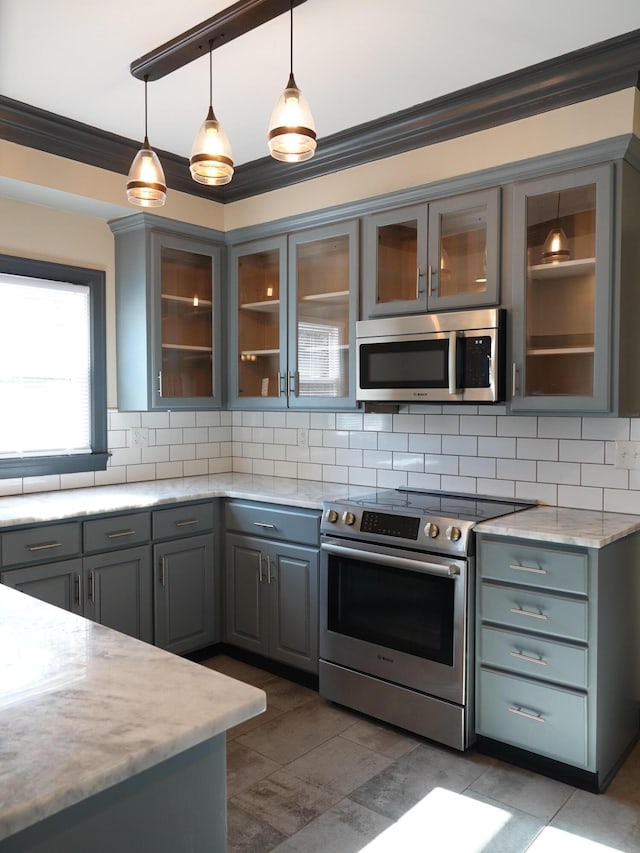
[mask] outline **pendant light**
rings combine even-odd
[[[135,205],[145,207],[158,207],[164,205],[166,198],[166,183],[164,173],[157,154],[150,148],[147,133],[147,94],[148,74],[144,76],[145,91],[145,132],[143,145],[136,155],[130,167],[126,188],[128,201]]]
[[[190,160],[190,172],[194,181],[208,185],[223,185],[229,183],[234,173],[232,153],[227,135],[215,116],[212,105],[212,61],[213,39],[209,43],[209,109],[205,120],[197,133],[193,143]]]
[[[290,5],[290,76],[286,87],[273,109],[268,132],[268,143],[271,156],[276,160],[293,163],[305,161],[313,157],[316,147],[316,134],[314,122],[308,102],[296,85],[293,73],[293,1]]]
[[[549,232],[543,246],[542,259],[544,263],[558,263],[569,260],[571,256],[568,239],[564,230],[560,225],[559,215],[560,205],[560,193],[558,193],[556,220],[556,224]]]

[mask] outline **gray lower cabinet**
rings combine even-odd
[[[174,653],[183,653],[207,646],[216,640],[215,562],[214,509],[213,502],[200,503],[153,511],[154,562],[155,644]]]
[[[556,545],[478,534],[478,595],[476,697],[476,731],[481,747],[591,789],[603,790],[638,734],[638,709],[634,694],[634,588],[640,545],[638,533],[598,549]]]
[[[309,672],[318,673],[318,620],[319,514],[312,511],[235,501],[229,501],[226,506],[225,621],[225,641],[242,648]],[[249,535],[258,530],[264,535]]]
[[[75,559],[49,563],[4,571],[0,572],[0,582],[7,586],[11,587],[48,603],[78,614],[83,615],[83,604],[80,591],[82,571],[82,559]]]

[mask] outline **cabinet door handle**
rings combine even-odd
[[[162,374],[162,370],[158,370],[158,391],[159,397],[163,397],[163,391]]]
[[[428,295],[430,298],[433,294],[433,271],[432,266],[430,263],[428,266]]]
[[[133,535],[137,532],[133,529],[129,528],[129,529],[107,533],[105,534],[108,539],[116,539]]]
[[[95,574],[93,570],[88,572],[87,597],[89,601],[94,602],[95,600]]]
[[[165,557],[161,557],[160,562],[160,567],[159,565],[160,570],[159,579],[161,586],[165,586],[166,579],[165,562]]]
[[[183,527],[195,525],[199,523],[199,520],[196,518],[191,518],[189,519],[182,520],[174,522],[176,527]]]
[[[416,270],[416,301],[420,299],[420,295],[423,291],[425,289],[421,287],[421,279],[424,275],[424,271],[418,266]]]
[[[272,579],[271,570],[271,558],[268,554],[266,558],[267,562],[267,580],[268,584],[271,584]]]
[[[542,723],[546,722],[544,717],[540,714],[531,713],[523,710],[519,707],[508,706],[509,712],[513,713],[531,720]]]
[[[27,550],[31,552],[35,552],[44,550],[53,549],[61,547],[62,543],[57,541],[50,541],[52,542],[39,543],[25,546]]]
[[[263,557],[264,556],[260,555],[259,560],[259,583],[263,583]]]
[[[298,387],[299,371],[294,372],[289,372],[287,375],[287,396],[298,396]]]
[[[457,375],[457,332],[453,331],[449,333],[448,362],[448,389],[450,394],[452,395],[456,394],[458,390]]]
[[[542,611],[536,612],[530,611],[520,607],[514,607],[510,608],[510,612],[516,614],[544,620],[546,620],[549,618]]]
[[[518,367],[517,363],[513,362],[512,365],[512,397],[518,396]]]
[[[546,660],[541,657],[536,657],[528,655],[518,650],[516,651],[511,651],[510,655],[514,657],[528,662],[545,666],[548,665]]]
[[[520,571],[529,572],[543,575],[547,574],[547,570],[543,568],[539,567],[523,565],[510,564],[509,568],[513,570]]]
[[[277,379],[279,397],[286,393],[285,382],[285,375],[284,377],[279,369],[277,373]]]
[[[81,581],[80,574],[76,574],[74,580],[74,591],[75,603],[79,605],[81,598],[80,599],[81,591]]]
[[[267,523],[258,521],[253,521],[252,524],[261,528],[274,529],[276,529],[276,525],[271,523]]]

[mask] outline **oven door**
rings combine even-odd
[[[469,582],[467,561],[324,536],[321,546],[320,603],[320,659],[433,696],[463,705],[465,698]]]

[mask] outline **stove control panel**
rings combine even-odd
[[[360,533],[370,533],[417,541],[420,527],[420,518],[369,511],[363,511]]]

